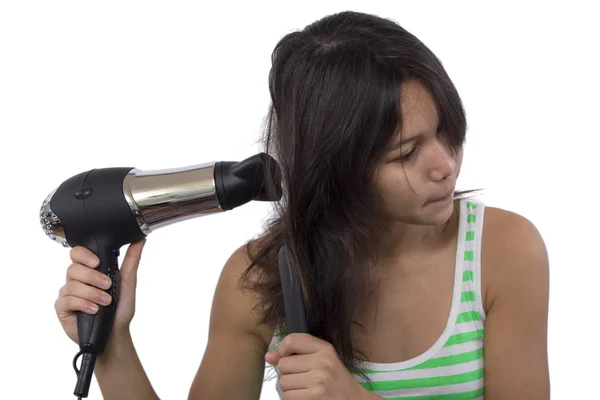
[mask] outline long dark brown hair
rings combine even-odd
[[[373,184],[373,174],[390,140],[402,122],[400,98],[400,87],[405,80],[415,79],[423,83],[432,93],[440,117],[439,133],[453,149],[463,146],[467,127],[465,113],[459,94],[438,58],[417,38],[392,20],[357,12],[348,11],[327,16],[298,31],[287,34],[277,44],[272,55],[272,67],[269,74],[269,88],[272,102],[266,120],[263,141],[264,150],[279,162],[283,189],[283,200],[274,204],[275,212],[265,225],[265,233],[245,244],[251,261],[242,279],[246,287],[258,295],[259,324],[286,326],[277,259],[279,248],[285,244],[292,254],[303,292],[310,333],[331,343],[348,369],[365,376],[358,367],[357,359],[367,359],[356,343],[352,329],[354,309],[369,281],[370,272],[377,261],[379,239],[388,226],[382,211],[382,200]],[[274,171],[265,171],[269,190],[276,191]],[[457,199],[472,191],[456,192]]]

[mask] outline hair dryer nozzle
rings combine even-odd
[[[221,207],[225,210],[230,210],[251,201],[276,201],[280,200],[282,196],[281,183],[281,175],[278,164],[272,157],[265,153],[260,153],[239,162],[229,162],[223,161],[216,164],[215,169],[215,182],[217,194]]]

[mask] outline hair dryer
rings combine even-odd
[[[154,230],[180,221],[233,209],[251,201],[277,201],[281,199],[280,172],[277,162],[265,153],[260,153],[239,162],[223,161],[167,170],[144,171],[133,168],[109,168],[88,170],[66,180],[45,198],[40,211],[40,221],[43,229],[50,238],[66,247],[83,246],[96,254],[101,261],[97,269],[111,277],[113,284],[106,292],[112,296],[113,302],[108,306],[100,306],[97,314],[77,313],[78,340],[80,349],[72,362],[78,378],[74,394],[80,398],[87,397],[96,359],[103,352],[110,334],[118,301],[120,277],[118,263],[119,250],[122,246],[142,239]],[[272,172],[276,190],[272,193],[268,191],[265,182],[267,169]],[[78,356],[83,356],[80,369],[76,365]]]

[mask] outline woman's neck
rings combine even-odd
[[[444,224],[431,226],[398,223],[391,227],[389,231],[381,241],[381,245],[379,251],[379,262],[385,264],[389,262],[396,264],[399,259],[410,257],[421,254],[425,255],[435,252],[444,247],[455,238],[458,228],[458,218],[460,210],[458,205],[458,201],[455,201],[452,215]]]

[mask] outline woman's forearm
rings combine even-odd
[[[103,354],[98,358],[95,368],[95,375],[104,399],[107,400],[119,400],[123,399],[132,400],[146,400],[159,399],[152,386],[144,370],[136,351],[130,332],[116,334],[115,332]]]

